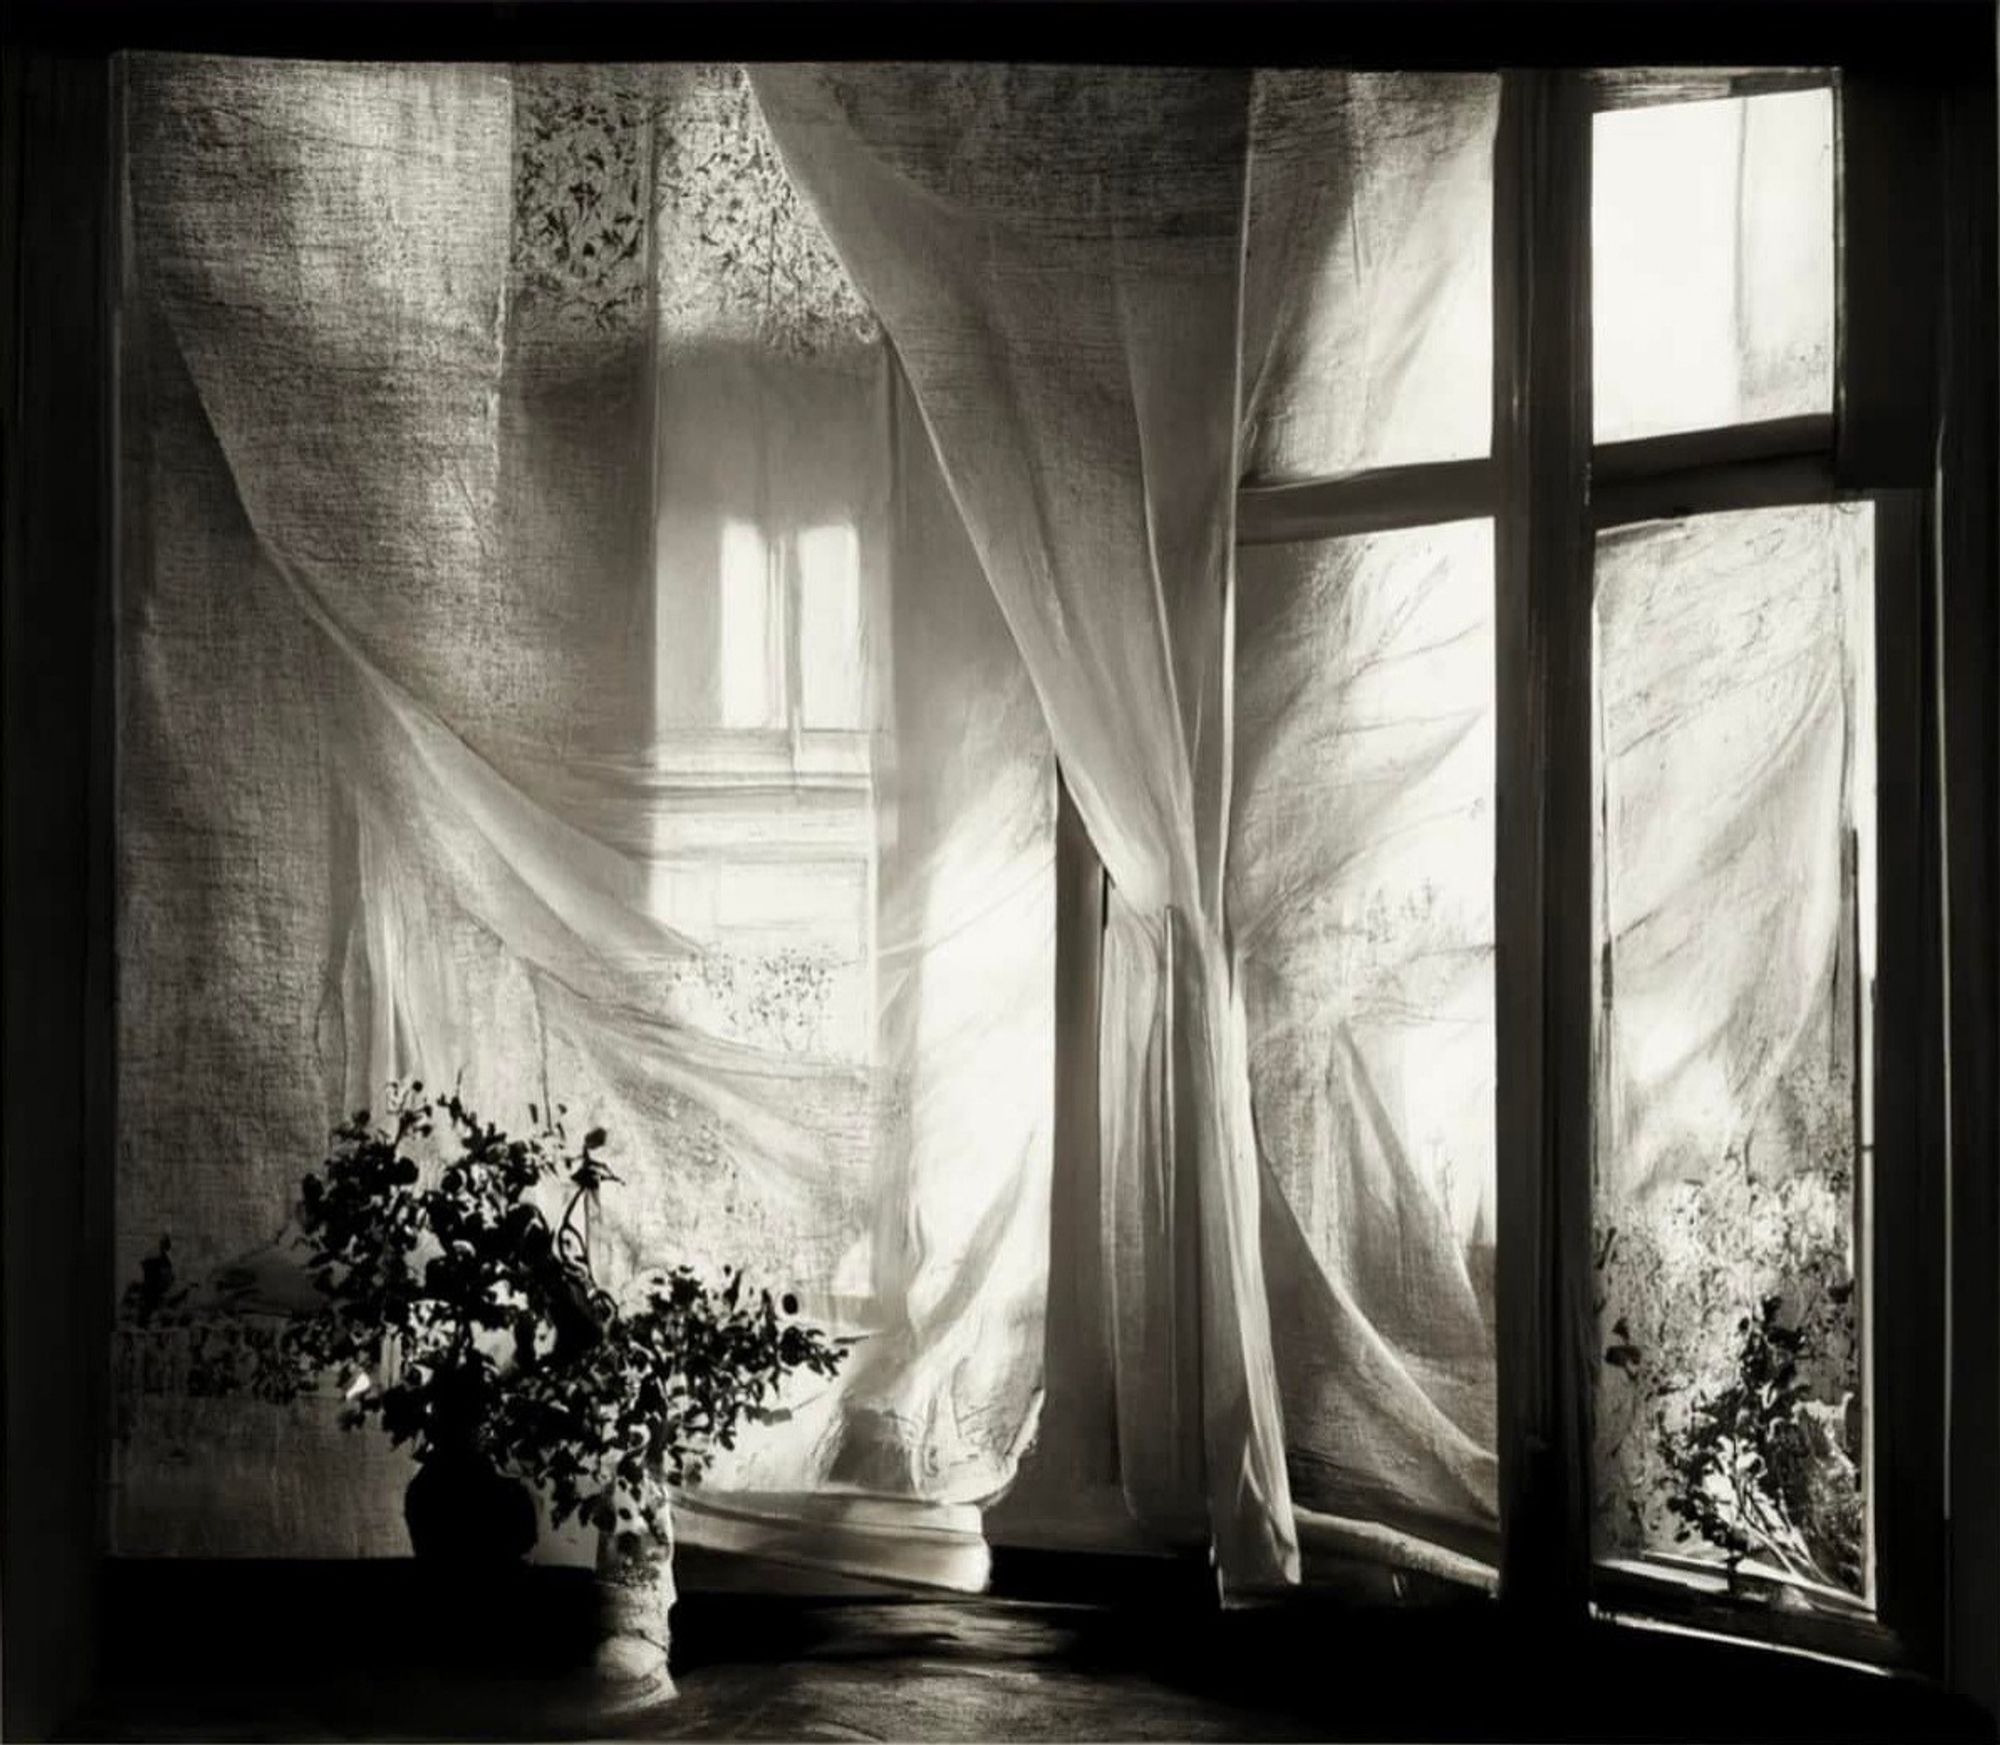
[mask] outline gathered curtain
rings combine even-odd
[[[1114,889],[1105,944],[1101,1041],[1105,1199],[1122,1477],[1135,1510],[1170,1534],[1205,1520],[1224,1581],[1251,1586],[1298,1576],[1263,1271],[1242,1014],[1221,907],[1233,719],[1230,626],[1250,77],[1054,68],[758,69],[755,89],[787,162],[902,358],[957,501],[1040,697],[1059,759]]]
[[[1424,442],[1483,452],[1490,303],[1483,256],[1451,240],[1484,229],[1497,89],[1494,80],[1000,68],[764,69],[755,87],[788,164],[902,357],[953,490],[1040,696],[1064,772],[1109,878],[1099,1001],[1103,1267],[1110,1297],[1119,1467],[1130,1508],[1161,1536],[1209,1538],[1226,1593],[1293,1581],[1319,1556],[1392,1560],[1490,1587],[1497,1516],[1493,1418],[1491,856],[1492,718],[1490,525],[1471,524],[1412,557],[1378,550],[1245,565],[1255,597],[1239,602],[1233,499],[1246,471],[1331,471],[1425,455]]]

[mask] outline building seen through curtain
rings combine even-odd
[[[332,1119],[401,1075],[451,1082],[498,1120],[559,1099],[609,1129],[624,1184],[592,1231],[609,1282],[680,1260],[769,1279],[855,1348],[836,1386],[803,1390],[788,1421],[744,1442],[685,1509],[684,1537],[762,1535],[822,1561],[976,1587],[987,1565],[976,1504],[1004,1489],[1034,1424],[1041,1363],[1052,1079],[1053,762],[1030,686],[926,449],[884,342],[779,166],[740,68],[317,67],[136,56],[130,68],[127,505],[139,555],[124,576],[128,736],[121,816],[123,1250],[131,1256],[170,1226],[186,1266],[263,1255]],[[135,1398],[117,1459],[116,1542],[127,1551],[400,1552],[398,1457],[336,1438],[330,1412]]]

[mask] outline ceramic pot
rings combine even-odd
[[[641,1707],[673,1698],[677,1694],[669,1671],[670,1615],[676,1596],[672,1570],[672,1535],[663,1542],[643,1534],[621,1549],[616,1534],[600,1531],[596,1565],[599,1608],[599,1638],[592,1671],[602,1702],[615,1709]]]
[[[539,1525],[533,1496],[526,1486],[500,1473],[476,1450],[464,1447],[438,1447],[429,1454],[406,1489],[404,1511],[413,1552],[421,1560],[470,1565],[517,1564],[535,1546]]]

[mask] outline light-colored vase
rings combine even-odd
[[[615,1534],[600,1530],[596,1566],[599,1601],[599,1639],[593,1667],[595,1689],[602,1705],[618,1711],[669,1701],[677,1694],[669,1669],[670,1615],[676,1596],[672,1567],[673,1545],[642,1534],[635,1549],[620,1551]]]

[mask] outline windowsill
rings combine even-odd
[[[1689,1559],[1600,1559],[1593,1573],[1593,1612],[1614,1622],[1688,1630],[1704,1635],[1801,1652],[1877,1671],[1907,1670],[1908,1656],[1902,1640],[1874,1617],[1870,1608],[1851,1594],[1803,1582],[1768,1569],[1745,1564],[1733,1594],[1721,1569]]]
[[[650,795],[678,791],[777,784],[865,790],[870,783],[873,760],[873,736],[865,731],[835,730],[739,729],[677,732],[657,740],[647,761],[620,772],[632,792]]]
[[[1792,1594],[1816,1613],[1872,1622],[1874,1609],[1864,1600],[1845,1590],[1796,1577],[1770,1564],[1747,1557],[1740,1566],[1739,1581],[1746,1599],[1781,1592]],[[1606,1558],[1598,1560],[1598,1569],[1625,1575],[1663,1580],[1688,1589],[1719,1596],[1728,1594],[1729,1583],[1720,1563],[1662,1552],[1641,1558]],[[1794,1611],[1800,1608],[1776,1599],[1777,1609]]]

